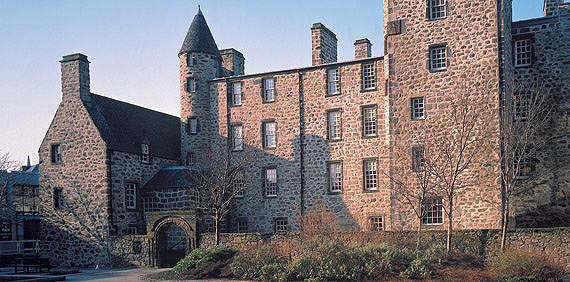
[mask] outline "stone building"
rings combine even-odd
[[[555,111],[546,136],[550,143],[532,165],[533,178],[525,184],[534,187],[530,199],[522,197],[515,205],[515,226],[569,226],[568,128],[570,44],[570,5],[560,0],[545,0],[545,17],[517,22],[511,20],[511,0],[452,2],[442,0],[416,1],[385,1],[384,6],[385,55],[381,57],[371,57],[372,43],[367,39],[355,40],[355,60],[337,62],[337,35],[319,22],[312,26],[312,66],[254,74],[244,74],[244,55],[235,49],[218,49],[202,13],[198,9],[178,56],[180,60],[180,118],[90,93],[89,62],[83,54],[65,55],[62,61],[62,101],[40,148],[40,182],[43,200],[42,225],[45,247],[57,263],[80,265],[126,263],[167,267],[197,245],[200,233],[210,231],[212,224],[194,211],[195,198],[187,192],[189,175],[198,167],[206,152],[219,142],[231,144],[232,154],[243,154],[246,149],[254,158],[241,174],[246,190],[235,198],[225,226],[228,232],[285,232],[300,230],[299,216],[320,204],[335,216],[340,229],[375,231],[409,229],[419,222],[398,198],[396,175],[408,179],[423,166],[429,153],[429,136],[435,131],[453,140],[456,131],[449,112],[454,97],[468,97],[472,112],[484,122],[475,124],[476,133],[491,132],[485,139],[485,150],[463,175],[474,183],[457,195],[453,226],[462,229],[499,229],[501,219],[500,142],[501,102],[513,98],[515,85],[541,80],[551,96]],[[429,215],[422,221],[429,229],[444,229],[445,198],[434,194],[426,208]]]

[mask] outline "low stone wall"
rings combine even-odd
[[[507,238],[507,248],[518,249],[527,249],[545,252],[556,260],[565,264],[567,269],[570,270],[570,228],[530,229],[518,229],[510,231]],[[500,230],[459,230],[454,232],[452,241],[454,249],[479,255],[485,259],[492,257],[500,251]],[[341,242],[363,244],[385,243],[403,247],[414,248],[416,243],[416,232],[410,231],[386,231],[384,232],[341,232],[343,233],[328,234]],[[220,238],[220,244],[242,249],[256,245],[274,242],[300,241],[304,237],[299,233],[223,233]],[[435,243],[445,245],[446,231],[422,231],[421,247],[425,248]],[[215,244],[215,234],[202,234],[199,243],[199,248],[207,248]]]
[[[122,236],[112,236],[111,248],[115,261],[114,266],[150,266],[150,241],[147,235],[126,235]]]

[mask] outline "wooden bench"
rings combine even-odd
[[[47,269],[47,272],[50,272],[51,268],[50,262],[49,258],[43,258],[38,255],[23,255],[23,256],[14,260],[14,272],[18,274],[18,268],[21,268],[24,272],[29,273],[31,269],[35,269],[35,272],[42,272],[42,269]]]

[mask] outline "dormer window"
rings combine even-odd
[[[150,163],[149,145],[147,144],[141,144],[141,162],[146,164]]]

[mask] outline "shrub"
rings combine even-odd
[[[172,271],[179,274],[189,269],[191,269],[204,264],[208,262],[214,262],[223,260],[231,258],[237,252],[235,249],[222,246],[213,246],[207,249],[202,249],[198,248],[194,250],[184,258],[177,263],[173,268]]]
[[[425,278],[429,277],[432,273],[432,269],[426,260],[420,258],[412,261],[408,267],[400,273],[401,276],[414,279]]]
[[[445,246],[438,244],[436,244],[425,250],[422,255],[421,258],[423,260],[427,263],[431,264],[435,263],[440,265],[446,262],[447,256],[448,254]]]
[[[286,261],[284,257],[275,252],[273,245],[269,244],[270,245],[265,245],[252,249],[239,252],[235,257],[230,267],[234,275],[239,278],[248,280],[267,281],[281,281],[285,280],[286,274]]]
[[[525,250],[510,250],[499,255],[492,260],[490,265],[491,269],[495,274],[496,280],[500,282],[555,282],[562,281],[562,277],[564,273],[564,269],[562,265],[554,262],[551,258],[540,252]]]

